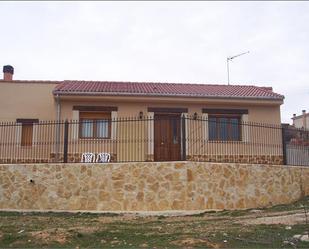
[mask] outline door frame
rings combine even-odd
[[[154,112],[154,122],[156,122],[158,116],[172,117],[176,117],[179,121],[179,129],[178,133],[180,134],[177,134],[179,138],[179,148],[177,152],[178,158],[177,160],[167,159],[161,160],[157,160],[157,152],[158,154],[156,143],[157,136],[156,135],[156,126],[154,123],[154,161],[179,161],[183,160],[183,137],[184,135],[182,134],[184,129],[182,129],[183,124],[182,119],[181,113],[179,112],[175,113],[163,112]]]

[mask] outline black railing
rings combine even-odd
[[[285,159],[286,164],[291,165],[298,165],[309,166],[309,130],[302,129],[298,129],[294,127],[288,126],[290,127],[283,127],[284,134],[283,145],[284,145]]]
[[[102,162],[100,153],[105,155],[103,161],[118,162],[172,161],[183,160],[219,162],[225,162],[287,165],[309,165],[309,131],[306,130],[259,123],[245,122],[236,117],[226,117],[172,116],[157,115],[153,117],[143,117],[108,119],[98,119],[74,121],[42,121],[38,122],[28,121],[21,123],[0,123],[0,163],[46,163],[98,161]]]

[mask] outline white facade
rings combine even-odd
[[[306,113],[305,109],[302,113],[302,115],[296,116],[296,114],[294,114],[292,119],[293,121],[293,126],[295,126],[297,128],[304,128],[309,130],[309,113]]]

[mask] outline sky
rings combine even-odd
[[[291,123],[292,113],[300,114],[303,109],[309,110],[309,2],[254,1],[250,2],[188,2],[153,2],[86,2],[0,2],[0,21],[1,25],[0,46],[0,66],[11,65],[15,68],[14,79],[23,80],[95,80],[161,82],[220,84],[227,84],[227,71],[226,58],[247,51],[251,52],[236,58],[230,62],[230,83],[236,85],[272,86],[274,91],[285,96],[284,104],[280,107],[282,122]]]

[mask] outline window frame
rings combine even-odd
[[[26,147],[34,145],[33,144],[33,123],[22,123],[21,126],[21,139],[20,144],[22,147]]]
[[[243,138],[242,129],[242,123],[241,125],[242,119],[242,115],[240,114],[208,114],[208,126],[210,127],[210,119],[212,118],[216,118],[216,134],[215,138],[213,139],[210,134],[210,129],[209,127],[208,130],[208,137],[209,141],[218,142],[241,142]],[[229,120],[226,122],[228,126],[227,131],[227,135],[228,139],[224,139],[220,138],[220,123],[223,123],[219,121],[217,121],[220,118],[225,118]],[[233,139],[230,134],[232,133],[232,123],[230,120],[232,119],[237,119],[238,121],[238,137],[237,139]]]
[[[16,119],[16,123],[21,125],[20,138],[20,146],[24,147],[28,147],[33,146],[34,140],[34,124],[39,123],[39,119],[32,119],[18,118],[20,119]],[[30,129],[30,134],[25,135],[25,129]],[[27,137],[28,135],[29,143],[25,138],[25,136]],[[28,130],[27,133],[29,132]]]
[[[79,136],[78,134],[79,139],[87,139],[96,140],[101,139],[99,140],[111,139],[111,131],[112,127],[111,122],[112,124],[111,116],[111,112],[109,111],[98,111],[94,112],[90,111],[80,111],[79,114]],[[97,121],[99,120],[106,120],[108,123],[108,136],[106,137],[98,137],[97,134]],[[93,126],[92,129],[93,135],[89,137],[82,136],[82,131],[83,127],[82,122],[85,120],[91,121],[93,122]]]

